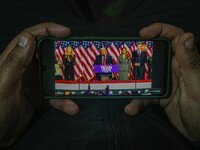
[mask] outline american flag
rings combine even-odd
[[[63,59],[62,58],[66,51],[66,47],[70,45],[70,42],[68,41],[58,41],[56,42],[57,41],[54,42],[55,50],[56,58],[62,61],[63,63]]]
[[[63,54],[65,54],[67,45],[68,46],[72,46],[74,54],[75,54],[75,62],[74,69],[75,79],[78,80],[94,80],[95,74],[93,69],[93,65],[96,58],[96,56],[100,54],[99,50],[103,47],[107,48],[108,54],[108,55],[112,56],[112,57],[114,64],[117,64],[117,60],[119,55],[120,54],[123,47],[125,47],[127,50],[131,60],[132,56],[132,54],[136,49],[137,51],[137,44],[140,43],[147,44],[147,58],[151,57],[153,53],[153,41],[56,41],[55,44],[55,50],[56,58],[62,61],[63,63]],[[146,70],[145,79],[148,79],[148,64],[145,64]],[[132,65],[131,70],[133,70],[133,66]]]
[[[142,42],[147,45],[147,59],[151,57],[152,57],[153,51],[153,41],[145,41],[147,42]],[[145,79],[148,79],[148,74],[149,68],[148,67],[148,63],[145,63],[146,72],[145,73]]]
[[[146,41],[147,47],[147,52],[148,58],[152,56],[153,54],[153,41]]]

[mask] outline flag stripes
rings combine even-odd
[[[63,61],[63,55],[65,54],[67,45],[68,46],[72,46],[75,57],[75,61],[74,70],[75,79],[86,80],[90,80],[94,79],[95,74],[93,69],[93,65],[96,58],[96,56],[100,54],[99,50],[103,47],[107,48],[108,55],[112,56],[112,57],[114,64],[117,64],[118,56],[120,55],[122,48],[126,48],[130,57],[131,60],[132,58],[132,54],[136,49],[137,51],[137,44],[139,43],[146,44],[147,48],[147,58],[151,57],[153,53],[153,41],[57,41],[54,43],[55,47],[55,57],[61,61],[62,63]],[[148,79],[148,65],[146,62],[145,66],[146,70],[145,79]],[[133,64],[131,67],[131,73],[133,70]]]

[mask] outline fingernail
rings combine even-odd
[[[71,106],[65,107],[65,109],[64,109],[66,113],[71,114],[69,115],[73,115],[77,114],[79,109],[78,109],[76,105],[72,104]]]
[[[22,35],[19,39],[18,45],[23,48],[25,48],[29,45],[29,41],[27,37]]]
[[[184,46],[188,49],[190,49],[194,48],[194,38],[189,38],[191,39],[186,40],[184,44],[186,45]]]
[[[134,115],[138,112],[136,110],[135,112],[135,107],[132,107],[130,104],[125,107],[125,112],[129,115]]]

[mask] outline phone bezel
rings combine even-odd
[[[164,38],[148,39],[144,39],[136,37],[92,37],[88,36],[90,37],[78,37],[60,38],[48,37],[39,39],[37,42],[37,47],[39,64],[39,68],[40,86],[40,91],[42,96],[47,99],[64,99],[68,98],[72,99],[83,98],[104,98],[108,99],[119,98],[138,99],[159,99],[168,97],[171,93],[171,49],[170,42],[168,39]],[[78,40],[82,41],[89,40],[103,40],[101,41],[109,40],[128,41],[132,40],[143,41],[152,41],[150,40],[157,41],[163,41],[167,43],[168,47],[166,50],[167,51],[167,55],[165,56],[165,60],[164,65],[166,69],[165,70],[163,73],[165,76],[163,81],[166,88],[165,89],[166,92],[161,95],[130,95],[124,96],[126,95],[102,96],[98,95],[94,96],[83,95],[75,96],[70,96],[72,95],[66,96],[54,96],[46,94],[45,95],[43,83],[44,82],[44,78],[42,75],[43,66],[41,65],[43,60],[42,50],[44,53],[44,51],[42,48],[42,46],[43,42],[50,41],[56,41],[63,40]],[[55,82],[51,82],[54,84],[55,86]]]

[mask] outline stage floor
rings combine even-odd
[[[101,81],[70,81],[56,80],[55,85],[55,89],[58,90],[89,90],[87,89],[96,90],[104,90],[107,88],[109,88],[109,90],[116,90],[123,89],[121,90],[134,89],[148,89],[152,87],[152,81],[150,80],[131,80],[121,81],[117,80]]]

